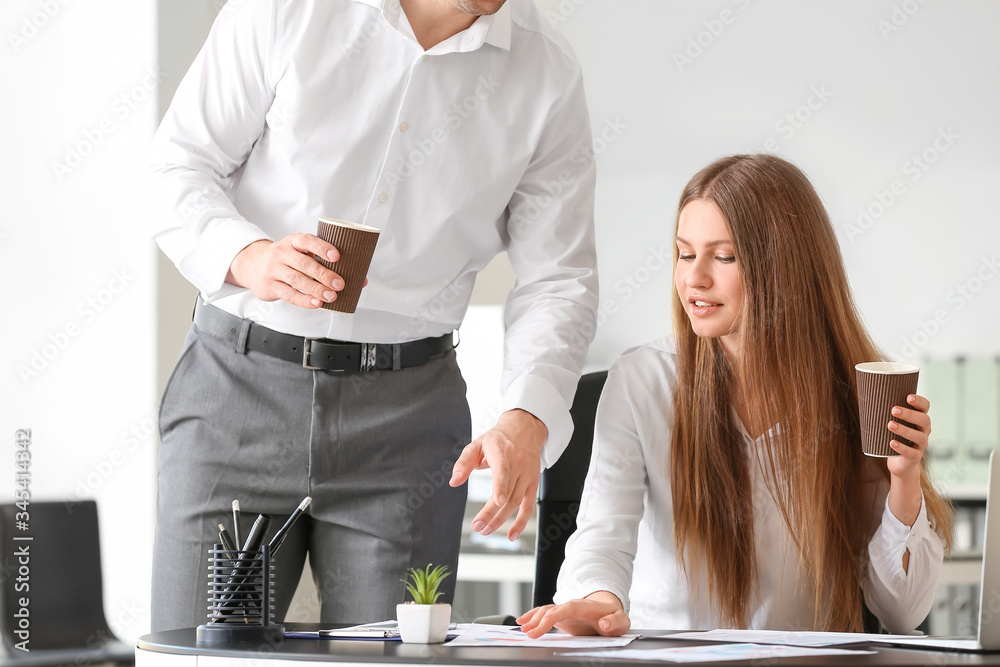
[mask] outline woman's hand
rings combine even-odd
[[[911,442],[912,446],[896,440],[891,441],[890,446],[901,455],[886,459],[890,477],[890,487],[888,501],[890,511],[902,523],[911,527],[919,515],[922,497],[920,481],[921,461],[928,446],[928,440],[931,429],[931,422],[928,413],[930,405],[926,398],[916,395],[909,395],[906,400],[910,407],[896,406],[892,408],[893,420],[886,425],[892,433]],[[907,569],[908,551],[904,556],[903,568]],[[905,425],[896,420],[908,422],[911,426]]]
[[[630,629],[630,620],[623,610],[623,606],[617,596],[605,591],[598,591],[582,599],[575,599],[560,605],[547,605],[535,608],[527,612],[516,620],[527,636],[533,639],[541,636],[554,627],[572,635],[589,635],[620,636]]]
[[[926,398],[912,394],[907,397],[908,407],[896,406],[892,409],[893,420],[886,425],[892,433],[911,442],[912,446],[904,444],[898,440],[893,440],[890,445],[900,456],[887,458],[888,469],[893,478],[899,478],[904,481],[919,480],[920,462],[928,446],[928,440],[931,429],[931,421],[928,413],[930,405]],[[909,427],[895,420],[901,420],[913,425]]]

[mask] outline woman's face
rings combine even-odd
[[[738,334],[739,314],[743,296],[742,286],[731,234],[722,213],[714,203],[701,199],[689,201],[681,211],[675,240],[679,253],[675,274],[675,285],[696,336],[710,338],[720,337],[727,350],[732,353],[738,352]]]

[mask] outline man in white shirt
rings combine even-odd
[[[205,557],[232,499],[239,498],[245,512],[270,512],[276,525],[307,493],[315,499],[278,554],[278,618],[283,617],[307,551],[319,586],[324,622],[357,622],[392,618],[406,568],[431,562],[456,567],[467,476],[475,467],[493,469],[493,495],[473,521],[473,529],[487,535],[516,513],[507,537],[517,539],[533,511],[540,469],[556,461],[573,430],[568,410],[596,323],[597,283],[593,227],[594,157],[579,64],[529,0],[229,0],[158,130],[146,199],[161,248],[202,294],[196,318],[163,399],[153,602],[154,631],[203,622]],[[477,272],[505,249],[518,278],[506,307],[502,413],[496,426],[471,444],[464,382],[455,364],[450,334],[462,322]],[[313,254],[334,260],[340,251],[313,235],[321,215],[361,222],[382,230],[357,312],[349,317],[318,308],[344,287],[342,279],[315,261]]]

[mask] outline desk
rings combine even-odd
[[[300,661],[339,667],[372,667],[377,664],[399,667],[434,665],[487,665],[493,667],[551,667],[561,665],[586,665],[590,667],[639,667],[661,663],[604,660],[596,658],[573,659],[569,649],[557,656],[550,649],[536,648],[459,647],[450,648],[445,645],[419,645],[394,642],[288,639],[280,644],[237,647],[225,645],[196,645],[194,628],[151,634],[139,639],[136,652],[136,667],[293,667]],[[838,656],[819,658],[774,660],[773,664],[860,665],[1000,665],[1000,653],[982,654],[908,650],[871,644],[865,647],[878,651],[875,655]],[[635,641],[629,648],[657,648],[691,645],[696,643],[649,638]],[[307,630],[319,628],[317,624],[289,624],[289,629]],[[759,663],[748,661],[721,663],[722,664],[750,667]]]

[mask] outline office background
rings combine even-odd
[[[670,241],[676,199],[684,183],[696,170],[725,153],[765,150],[789,158],[809,174],[833,217],[857,302],[875,338],[893,357],[920,362],[929,359],[990,359],[1000,354],[1000,125],[1000,47],[994,39],[1000,4],[991,0],[851,0],[837,3],[788,0],[538,0],[539,5],[573,45],[585,69],[599,171],[597,218],[602,294],[598,335],[587,360],[588,369],[604,368],[625,348],[662,335],[669,329]],[[0,461],[0,500],[13,499],[16,430],[31,429],[31,494],[36,499],[96,499],[100,506],[107,614],[114,631],[132,639],[148,629],[148,587],[154,506],[157,403],[189,320],[192,294],[149,240],[136,197],[149,139],[177,84],[222,5],[222,0],[7,0],[0,11],[0,63],[5,101],[0,110],[5,139],[0,175],[5,214],[0,220],[0,263],[7,306],[4,320],[0,431],[6,443]],[[500,305],[512,275],[502,256],[481,277],[463,346],[499,356]],[[478,428],[486,427],[494,404],[496,363],[477,364],[465,353]]]

